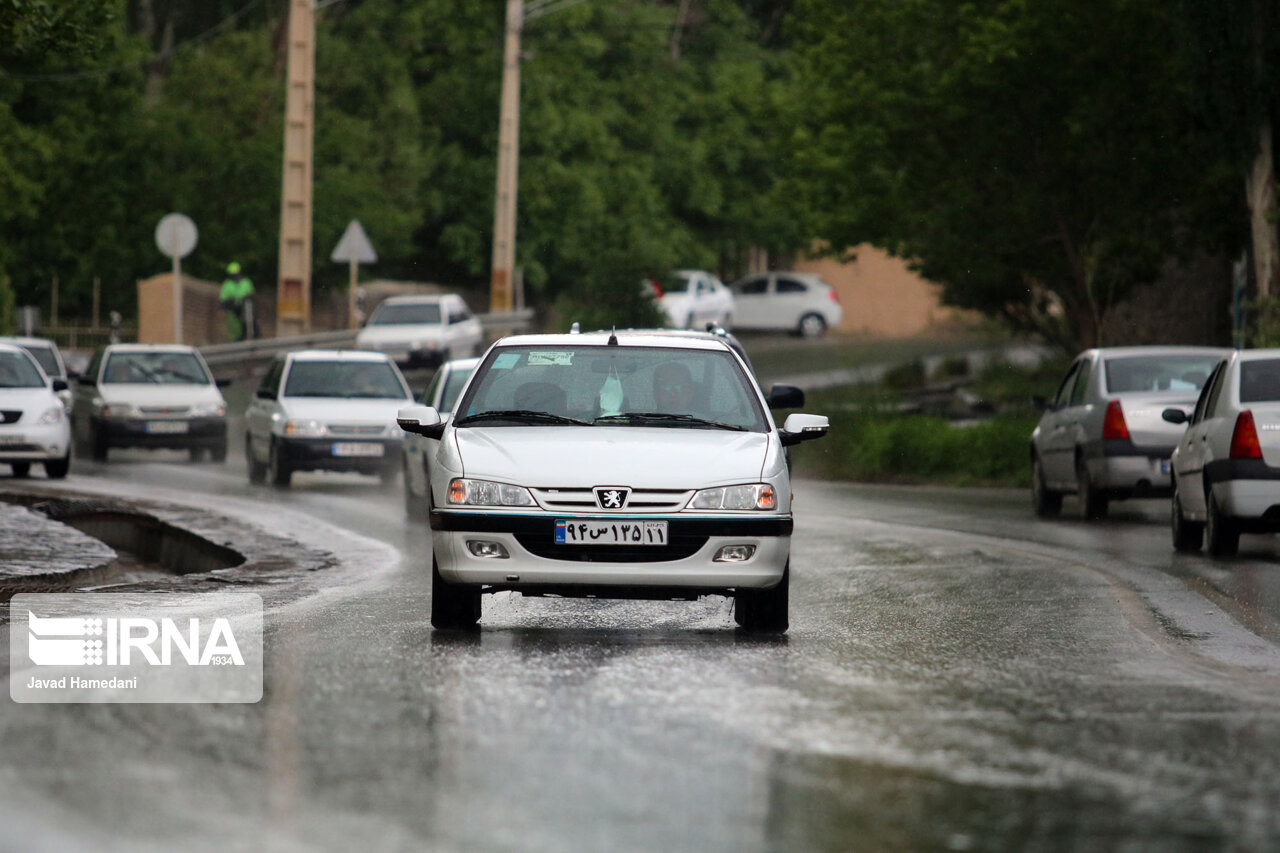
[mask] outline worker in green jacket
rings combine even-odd
[[[247,337],[252,319],[245,314],[252,312],[252,299],[254,295],[254,288],[250,279],[241,273],[241,268],[238,262],[232,261],[226,267],[227,276],[222,285],[219,298],[220,306],[227,311],[228,340],[233,341],[241,341]]]

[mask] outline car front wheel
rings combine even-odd
[[[63,479],[67,476],[70,465],[70,452],[60,459],[44,461],[43,465],[46,475],[50,479]]]
[[[1192,552],[1197,551],[1202,547],[1205,525],[1200,522],[1188,521],[1183,515],[1180,496],[1175,486],[1175,491],[1171,504],[1171,527],[1173,546],[1178,552]]]
[[[282,459],[278,444],[274,441],[270,447],[268,466],[268,476],[272,486],[287,487],[291,484],[292,471],[287,462]]]
[[[479,588],[452,584],[444,581],[439,572],[437,564],[433,556],[432,570],[431,624],[435,629],[454,630],[474,629],[481,615],[481,595]]]
[[[249,482],[256,485],[264,483],[267,477],[268,472],[267,465],[258,462],[253,454],[250,435],[246,433],[245,440],[245,450],[246,464]]]
[[[1208,496],[1207,503],[1208,508],[1205,532],[1208,542],[1208,552],[1214,556],[1232,556],[1238,552],[1240,531],[1234,520],[1223,514],[1214,495],[1210,489]]]
[[[780,634],[788,631],[789,585],[789,563],[778,585],[770,589],[740,589],[735,594],[735,621],[745,632],[761,634]]]

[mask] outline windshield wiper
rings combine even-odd
[[[637,421],[667,423],[682,425],[699,426],[738,431],[748,431],[745,426],[700,418],[693,415],[656,412],[628,412],[620,414],[607,415],[596,418],[595,423],[615,423],[629,421]]]
[[[499,410],[478,413],[456,421],[455,425],[460,426],[479,421],[498,420],[533,421],[545,423],[591,426],[590,422],[542,411],[528,410]]]

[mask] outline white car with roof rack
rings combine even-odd
[[[61,479],[67,475],[70,463],[71,439],[69,420],[64,405],[56,393],[67,388],[65,379],[49,378],[32,355],[21,346],[0,343],[0,463],[9,463],[15,477],[27,477],[33,462],[42,464],[49,479]]]
[[[429,494],[433,549],[431,623],[438,628],[472,628],[480,618],[482,593],[510,590],[530,595],[671,599],[725,594],[735,599],[735,620],[747,631],[774,633],[787,630],[792,496],[785,447],[827,434],[826,417],[793,413],[780,430],[773,421],[762,393],[741,359],[722,340],[620,332],[509,337],[494,344],[476,370],[449,420],[431,406],[403,408],[397,419],[403,430],[436,439]]]
[[[403,433],[395,424],[397,411],[413,400],[410,389],[399,369],[385,354],[348,350],[310,350],[282,353],[273,360],[245,414],[245,450],[249,482],[288,486],[296,471],[349,471],[376,475],[389,482],[399,473]]]

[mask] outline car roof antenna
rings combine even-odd
[[[606,344],[608,346],[618,346],[618,340],[616,336],[616,325],[611,332],[611,334]]]

